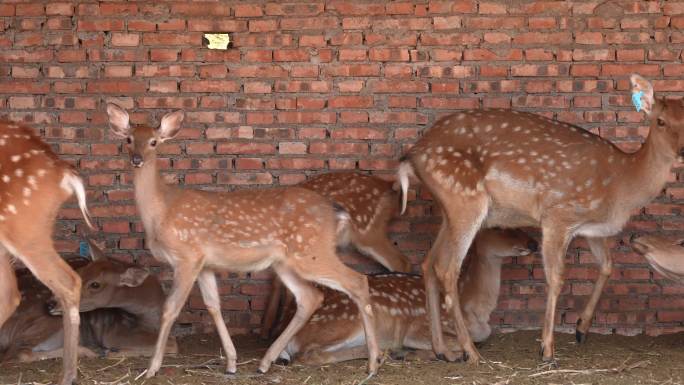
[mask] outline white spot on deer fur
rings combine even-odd
[[[23,191],[24,198],[25,197],[30,197],[31,193],[31,189],[27,187],[24,187],[22,191]]]
[[[42,177],[46,174],[46,170],[42,169],[38,169],[37,171],[37,175],[40,177]]]
[[[3,175],[2,178],[3,182],[8,183],[10,182],[11,178],[7,175]]]
[[[16,207],[12,204],[9,204],[6,208],[10,213],[15,214],[17,213]]]
[[[23,169],[19,168],[18,167],[15,171],[15,175],[18,177],[22,177],[24,173]]]
[[[19,155],[14,155],[10,157],[11,161],[16,163],[17,162],[21,159],[21,156]]]

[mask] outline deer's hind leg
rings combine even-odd
[[[80,317],[79,312],[81,281],[79,276],[61,257],[54,248],[51,236],[51,228],[38,228],[34,229],[31,237],[23,237],[21,243],[9,245],[3,241],[3,243],[17,258],[21,260],[38,279],[53,292],[63,310],[64,346],[64,353],[63,357],[64,369],[61,385],[70,385],[75,381],[77,374],[77,361]],[[54,223],[50,221],[44,223]]]
[[[443,226],[443,236],[448,246],[448,252],[444,251],[445,244],[435,245],[443,248],[431,258],[434,275],[426,275],[426,279],[437,277],[442,284],[444,290],[446,310],[450,315],[459,344],[463,349],[463,357],[468,363],[477,364],[481,359],[480,355],[475,346],[469,333],[461,307],[458,285],[462,265],[473,240],[487,215],[489,198],[484,192],[471,194],[451,194],[448,201],[441,200],[446,222]],[[435,310],[440,307],[438,296],[428,295],[430,317],[439,316]],[[453,349],[447,347],[448,351],[436,352],[437,353],[453,355]],[[434,326],[438,323],[434,321],[430,324]],[[426,289],[430,288],[426,280]]]

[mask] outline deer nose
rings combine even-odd
[[[539,243],[535,240],[529,240],[527,244],[527,248],[532,252],[537,252],[539,247],[538,244]]]
[[[142,166],[143,163],[143,159],[141,155],[139,154],[132,154],[130,159],[131,163],[134,167],[138,167]]]
[[[47,310],[49,314],[54,315],[59,315],[58,304],[56,300],[54,299],[50,299],[52,300],[47,301],[45,305]]]
[[[635,233],[631,234],[631,235],[629,239],[630,244],[632,244],[637,237],[638,239],[638,235]]]

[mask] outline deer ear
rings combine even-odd
[[[159,139],[163,142],[173,138],[177,135],[180,130],[182,121],[184,120],[184,112],[181,110],[179,110],[174,112],[164,115],[161,121],[160,128],[159,126],[158,131]]]
[[[142,268],[136,267],[129,267],[120,277],[119,286],[137,287],[141,285],[145,281],[149,275],[148,271]]]
[[[109,117],[109,123],[111,131],[117,136],[123,138],[130,136],[130,119],[128,113],[124,109],[117,105],[113,103],[108,103],[106,107],[107,113]]]
[[[652,112],[655,103],[653,87],[651,83],[636,73],[630,76],[630,81],[632,89],[632,100],[637,111],[643,110],[646,114],[650,116]]]
[[[96,242],[90,238],[86,239],[89,247],[89,251],[90,259],[93,261],[101,260],[106,258],[105,254]]]

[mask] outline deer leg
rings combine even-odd
[[[212,270],[203,270],[199,275],[198,282],[202,295],[204,301],[210,315],[212,316],[221,340],[223,348],[226,353],[227,362],[226,373],[235,375],[236,371],[237,359],[236,350],[230,336],[221,312],[220,299],[215,274]]]
[[[275,324],[283,293],[283,284],[277,276],[273,276],[271,294],[265,311],[263,317],[261,325],[260,336],[261,339],[267,339],[271,337],[272,330]]]
[[[3,248],[0,252],[0,327],[9,319],[19,305],[21,300],[21,295],[18,289],[17,284],[16,277],[12,266],[10,254]]]
[[[323,294],[318,290],[299,276],[291,268],[280,265],[274,268],[274,269],[285,286],[294,294],[297,304],[297,309],[293,318],[285,329],[269,348],[262,360],[258,369],[259,372],[266,373],[272,364],[295,334],[304,326],[314,312],[321,304],[323,300]]]
[[[451,318],[458,341],[463,350],[463,359],[470,364],[478,364],[481,357],[475,346],[470,335],[461,309],[458,283],[463,262],[475,236],[487,215],[488,207],[488,197],[483,193],[473,196],[460,195],[450,199],[449,206],[443,206],[446,222],[448,226],[444,231],[449,250],[436,254],[433,268],[444,289],[446,311],[451,314]],[[435,297],[428,297],[429,301],[434,301]],[[438,309],[440,304],[430,305]]]
[[[329,260],[326,273],[314,279],[316,282],[347,294],[357,306],[363,323],[367,346],[369,354],[369,366],[368,370],[371,375],[376,374],[381,360],[380,352],[375,327],[375,318],[370,301],[369,286],[367,277],[351,269],[342,263],[337,258],[333,260]]]
[[[368,359],[368,350],[366,346],[362,345],[360,346],[345,347],[330,351],[318,349],[313,349],[302,353],[302,355],[297,358],[297,362],[306,365],[322,365],[358,359]]]
[[[431,333],[432,348],[436,356],[440,359],[454,362],[457,359],[445,345],[441,319],[441,300],[437,277],[434,268],[434,264],[437,256],[446,253],[447,241],[447,227],[446,220],[444,220],[434,243],[422,264],[424,279],[426,298],[427,310]]]
[[[150,378],[154,376],[161,366],[171,328],[178,316],[189,295],[193,285],[199,274],[202,268],[203,260],[194,258],[187,259],[177,258],[178,263],[174,268],[174,280],[173,285],[164,305],[159,332],[154,353],[145,378]]]
[[[600,265],[600,274],[595,284],[590,298],[577,323],[576,334],[576,339],[578,343],[582,343],[586,341],[588,331],[591,325],[595,310],[603,290],[612,272],[612,256],[609,249],[607,238],[587,238],[588,243],[592,253],[597,261]]]
[[[390,271],[403,272],[407,273],[411,272],[412,264],[404,254],[399,251],[386,234],[378,234],[369,236],[359,236],[354,242],[357,249],[364,254],[369,256],[381,264]]]
[[[548,288],[547,301],[542,336],[541,355],[544,362],[554,362],[554,336],[553,336],[557,303],[564,281],[563,275],[565,267],[564,258],[570,238],[564,230],[544,227],[543,225],[542,232],[542,253],[545,277],[547,282]]]
[[[60,256],[53,247],[52,241],[49,237],[50,232],[37,230],[36,234],[45,234],[45,238],[33,239],[25,245],[10,248],[15,256],[23,262],[35,276],[53,292],[63,310],[64,343],[63,347],[64,351],[63,359],[64,371],[61,385],[70,385],[76,380],[77,372],[77,362],[80,318],[79,311],[81,279]]]

